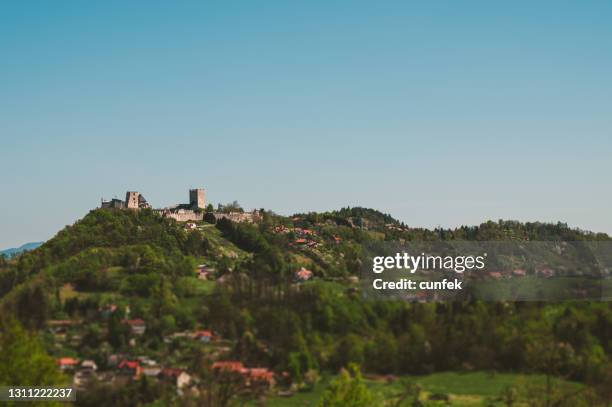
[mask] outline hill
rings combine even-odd
[[[0,265],[0,311],[39,335],[48,353],[54,357],[96,361],[98,381],[83,381],[88,393],[79,403],[131,405],[165,399],[184,404],[188,401],[167,385],[151,386],[133,377],[126,379],[120,361],[186,372],[193,376],[200,395],[217,389],[214,362],[233,361],[241,364],[241,375],[253,368],[266,384],[264,389],[238,381],[236,392],[252,400],[267,392],[268,377],[275,377],[274,389],[289,392],[317,387],[318,378],[355,362],[368,375],[419,375],[450,371],[510,371],[558,376],[595,386],[607,377],[612,349],[612,309],[608,303],[591,302],[550,304],[461,302],[449,303],[413,303],[364,300],[354,279],[360,272],[363,247],[366,243],[402,240],[561,240],[610,239],[605,235],[571,229],[563,224],[522,223],[511,221],[488,222],[477,226],[434,230],[412,228],[378,211],[362,208],[346,208],[338,211],[280,216],[264,210],[260,224],[236,223],[223,219],[216,223],[198,222],[195,227],[161,217],[151,210],[94,210],[38,248]],[[309,281],[301,281],[296,272],[304,268],[313,274]],[[161,374],[151,379],[163,384],[170,381]],[[119,390],[118,382],[127,382],[125,390]]]
[[[14,248],[5,249],[0,251],[0,256],[3,255],[9,258],[27,251],[30,251],[35,249],[45,243],[43,242],[31,242],[21,245],[20,247]]]

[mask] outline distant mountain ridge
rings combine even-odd
[[[20,247],[14,248],[5,249],[0,251],[0,255],[4,255],[8,257],[12,257],[27,251],[33,250],[37,248],[43,244],[45,242],[31,242],[21,245]]]

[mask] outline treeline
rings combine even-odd
[[[450,370],[485,370],[541,372],[582,381],[596,380],[601,370],[609,367],[612,348],[612,307],[607,303],[564,303],[560,304],[459,302],[451,303],[409,303],[386,301],[368,301],[349,289],[345,292],[324,282],[285,288],[281,297],[272,295],[265,289],[239,290],[235,286],[248,283],[236,281],[232,289],[220,289],[209,300],[209,309],[221,309],[223,316],[211,317],[209,322],[217,329],[236,339],[247,338],[249,343],[261,342],[269,352],[262,352],[260,346],[240,347],[240,357],[273,365],[280,369],[298,370],[301,375],[313,368],[336,370],[351,363],[359,364],[366,372],[384,374],[420,374]],[[260,281],[247,284],[264,284]]]
[[[476,226],[463,226],[455,228],[436,228],[432,230],[423,228],[414,228],[401,222],[389,215],[373,209],[358,207],[347,207],[340,210],[320,213],[312,212],[293,216],[301,226],[311,226],[323,223],[332,223],[337,226],[345,226],[358,229],[363,227],[371,231],[385,232],[385,240],[396,240],[400,239],[413,240],[504,240],[515,239],[519,240],[568,241],[593,240],[610,240],[610,236],[604,233],[595,233],[570,227],[565,223],[523,222],[508,220],[488,221]]]
[[[377,229],[383,229],[386,224],[399,225],[404,225],[390,215],[373,209],[360,207],[346,207],[339,210],[320,213],[314,212],[303,214],[297,214],[293,216],[310,225],[327,222],[332,222],[339,226],[350,226],[365,227]]]

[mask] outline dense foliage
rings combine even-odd
[[[314,371],[335,371],[348,366],[357,366],[369,374],[421,374],[450,370],[489,370],[539,372],[600,386],[610,370],[612,347],[612,307],[607,303],[484,303],[480,302],[416,303],[364,300],[347,278],[359,274],[363,243],[392,240],[505,240],[605,240],[608,236],[571,229],[563,224],[522,223],[510,221],[488,222],[475,227],[430,230],[409,228],[388,215],[364,208],[345,208],[337,212],[303,214],[288,218],[264,211],[261,224],[235,224],[225,219],[188,232],[180,223],[160,217],[152,211],[95,210],[73,225],[66,228],[38,249],[10,260],[0,259],[0,309],[20,322],[9,323],[0,338],[0,344],[6,348],[15,347],[14,359],[23,353],[17,346],[14,338],[40,356],[44,353],[34,338],[19,326],[42,333],[48,318],[90,320],[78,349],[79,356],[94,359],[103,367],[110,352],[130,352],[130,334],[120,320],[128,315],[147,321],[147,333],[138,351],[175,354],[164,342],[164,336],[177,331],[207,326],[232,342],[229,356],[250,365],[268,366],[279,372],[288,372],[296,382],[307,382]],[[335,382],[322,405],[340,405],[344,397],[366,399],[355,368]],[[38,356],[43,368],[36,373],[17,359],[0,362],[1,367],[22,365],[30,383],[46,383],[53,379],[48,357]],[[298,284],[293,279],[293,272],[304,265],[313,271],[317,280]],[[194,269],[201,263],[213,266],[215,282],[197,280]],[[105,397],[109,402],[143,396],[135,386],[123,393]],[[317,250],[308,250],[298,244],[300,233],[308,233]],[[109,318],[100,317],[100,310],[112,303],[119,310]],[[145,383],[148,395],[142,401],[162,396]],[[192,358],[187,354],[175,362],[189,367]],[[0,382],[7,382],[10,372],[0,372]]]

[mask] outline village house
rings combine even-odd
[[[212,364],[212,370],[218,372],[229,372],[242,373],[245,368],[241,361],[217,361]]]
[[[307,236],[313,236],[316,234],[313,230],[309,229],[305,229],[297,227],[295,228],[293,228],[292,231],[297,235],[302,237]]]
[[[206,265],[207,264],[202,264],[197,266],[197,275],[198,279],[204,280],[208,280],[210,278],[211,274],[215,272],[215,269]]]
[[[523,277],[527,275],[527,271],[523,269],[514,269],[512,272],[513,276],[518,277]]]
[[[177,393],[181,394],[183,389],[191,383],[191,376],[185,370],[178,368],[163,368],[159,374],[159,378],[175,385],[177,389]]]
[[[143,366],[142,369],[142,374],[150,378],[157,378],[161,372],[162,368],[158,366]]]
[[[97,371],[98,369],[98,367],[94,360],[83,360],[81,363],[80,368],[83,370]]]
[[[497,280],[501,279],[503,276],[501,272],[493,271],[491,272],[489,272],[488,275],[490,277]]]
[[[132,360],[124,359],[118,364],[119,375],[125,377],[131,378],[133,380],[138,380],[142,372],[142,368],[138,360]]]
[[[154,360],[147,356],[139,356],[136,358],[141,364],[141,366],[153,366],[157,365],[157,362]]]
[[[82,341],[83,338],[81,334],[79,333],[73,333],[69,335],[68,336],[70,345],[75,347],[80,345]]]
[[[193,338],[202,342],[206,343],[211,342],[213,338],[213,334],[211,331],[205,330],[202,330],[194,332]]]
[[[276,233],[289,233],[290,229],[284,226],[284,225],[274,226],[273,231]]]
[[[274,373],[266,368],[250,368],[247,377],[247,385],[262,384],[266,385],[270,388],[274,387],[275,383]]]
[[[294,241],[289,243],[289,246],[296,246],[307,247],[312,249],[316,248],[320,246],[320,243],[319,243],[311,238],[307,237],[299,237],[294,240]]]
[[[48,322],[47,320],[47,325],[51,328],[68,328],[70,327],[82,325],[83,321],[81,320],[49,320]]]
[[[297,282],[301,282],[309,280],[313,277],[313,272],[301,266],[300,270],[296,271],[294,274],[294,280]]]
[[[164,343],[171,343],[174,339],[181,338],[190,338],[192,337],[192,333],[188,331],[183,331],[185,332],[175,332],[168,335],[164,336]]]
[[[81,362],[79,370],[75,374],[73,378],[73,385],[78,389],[82,389],[86,387],[93,379],[97,377],[96,372],[98,369],[97,364],[92,360],[85,360]]]
[[[116,304],[107,304],[102,307],[98,308],[98,311],[101,318],[109,318],[118,308]]]
[[[553,277],[554,276],[554,272],[551,268],[547,267],[540,267],[536,268],[536,275],[541,276],[547,278]]]
[[[122,354],[114,354],[108,355],[106,362],[107,366],[112,367],[116,367],[122,360],[126,358],[126,355],[121,353]]]
[[[409,229],[406,227],[399,226],[395,224],[385,224],[385,228],[389,230],[401,231],[405,231]]]
[[[359,277],[357,276],[348,276],[346,279],[348,283],[353,284],[358,284],[359,282]]]
[[[60,341],[64,341],[67,339],[69,331],[74,331],[74,327],[75,328],[83,324],[83,320],[48,320],[47,325],[49,330],[53,335],[55,340]],[[77,340],[80,338],[75,338],[73,334],[70,337],[72,341]]]
[[[78,370],[73,377],[73,386],[78,389],[84,389],[94,378],[96,376],[94,371],[89,370]]]
[[[146,329],[146,324],[144,320],[140,319],[127,319],[122,321],[122,322],[130,327],[131,331],[134,335],[142,335],[145,333]]]
[[[218,361],[213,363],[212,370],[217,373],[225,373],[240,374],[243,378],[247,386],[258,384],[264,384],[272,388],[275,384],[274,373],[267,368],[250,368],[246,367],[239,361]]]
[[[74,358],[70,357],[63,357],[56,360],[56,363],[59,367],[61,371],[71,371],[75,369],[75,368],[78,364],[78,360]]]

